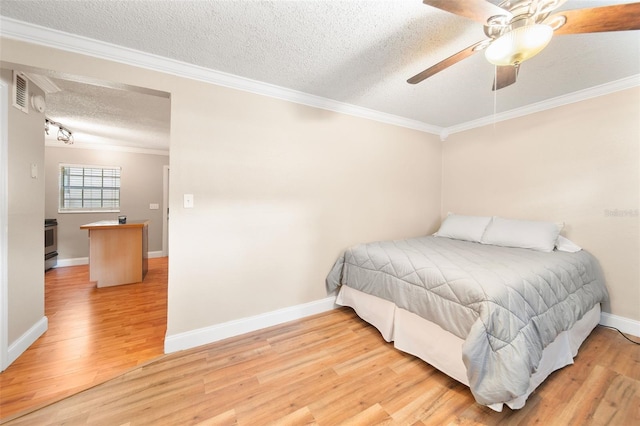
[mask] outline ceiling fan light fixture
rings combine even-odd
[[[544,49],[550,41],[553,35],[553,28],[544,24],[534,24],[516,28],[495,40],[489,45],[485,51],[485,56],[488,61],[493,64],[499,66],[517,65],[534,56]]]

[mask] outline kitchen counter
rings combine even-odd
[[[97,282],[97,287],[103,287],[142,282],[148,270],[148,220],[128,220],[126,224],[121,224],[116,220],[104,220],[83,225],[79,228],[88,230],[89,238],[89,258],[90,280]]]

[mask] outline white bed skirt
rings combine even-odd
[[[337,304],[353,308],[360,318],[376,327],[387,342],[394,342],[395,348],[418,357],[449,376],[469,387],[466,369],[462,360],[462,350],[463,340],[434,323],[398,307],[391,302],[342,285],[336,301]],[[598,304],[580,319],[572,329],[562,333],[550,344],[545,348],[538,368],[531,378],[530,386],[526,394],[505,403],[512,409],[518,409],[523,407],[529,395],[554,371],[572,363],[580,346],[599,322],[600,318],[600,305]],[[493,410],[502,411],[503,403],[488,405]]]

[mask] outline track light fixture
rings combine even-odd
[[[65,143],[70,145],[74,143],[72,131],[67,128],[61,124],[45,117],[45,133],[49,135],[50,125],[58,127],[57,140]]]

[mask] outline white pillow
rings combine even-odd
[[[493,217],[477,216],[473,216],[457,215],[449,213],[441,225],[439,230],[433,235],[440,237],[445,237],[455,239],[477,242],[481,242],[482,237],[487,227],[491,221]]]
[[[556,244],[556,248],[558,251],[569,252],[577,252],[581,250],[582,250],[582,248],[567,238],[563,236],[559,235]]]
[[[524,248],[547,252],[553,251],[561,229],[558,224],[551,222],[533,221],[506,219],[498,217],[494,217],[487,229],[482,238],[482,243],[500,246]]]

